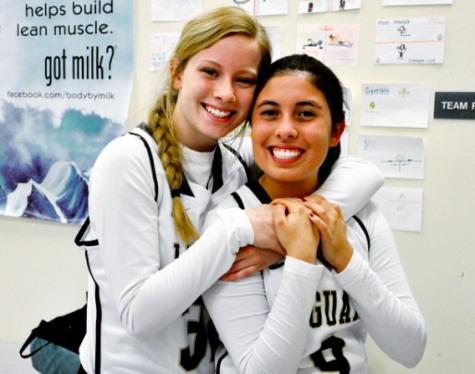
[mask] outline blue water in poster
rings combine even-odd
[[[95,0],[64,1],[52,0],[12,1],[0,0],[0,215],[80,224],[86,218],[89,174],[99,153],[107,143],[124,132],[132,85],[133,73],[133,1]]]

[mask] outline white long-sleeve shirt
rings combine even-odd
[[[367,358],[365,350],[365,342],[368,332],[380,348],[393,359],[408,367],[414,366],[421,360],[425,347],[426,337],[425,324],[408,284],[391,231],[385,219],[374,204],[369,203],[353,218],[347,221],[347,236],[355,251],[345,270],[338,274],[320,265],[313,266],[314,277],[310,281],[304,277],[298,266],[313,267],[293,258],[287,258],[283,267],[266,269],[262,274],[257,274],[236,282],[219,281],[202,296],[225,348],[225,352],[217,362],[217,372],[246,374],[267,373],[278,374],[334,372],[358,374],[367,373]],[[233,197],[221,204],[219,208],[229,208],[241,205],[246,208],[268,202],[268,196],[257,182],[241,188],[237,193],[237,198]],[[358,219],[366,229],[368,238],[360,225]],[[213,221],[213,213],[209,213],[209,220]],[[307,299],[298,301],[304,294]],[[294,277],[300,271],[302,277]]]
[[[91,175],[89,203],[90,224],[83,225],[76,242],[86,249],[89,270],[87,335],[80,348],[81,363],[88,373],[100,372],[117,374],[128,373],[177,373],[181,372],[214,373],[212,349],[207,334],[209,318],[199,296],[230,268],[240,247],[252,243],[254,238],[252,228],[244,212],[239,209],[219,212],[213,225],[188,250],[177,233],[171,213],[172,198],[162,165],[157,155],[157,145],[145,130],[139,128],[111,142],[99,156]],[[212,170],[219,171],[211,178],[209,187],[190,182],[181,188],[181,199],[195,227],[200,230],[207,212],[215,207],[248,180],[246,168],[231,150],[220,143],[215,153]],[[352,159],[343,159],[329,178],[330,183],[333,178],[347,181],[348,190],[338,195],[344,211],[354,211],[372,196],[382,183],[382,178],[373,165]],[[347,198],[353,191],[366,195],[354,200]],[[185,170],[193,175],[194,170]]]

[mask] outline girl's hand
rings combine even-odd
[[[221,280],[229,281],[233,281],[247,277],[255,273],[265,269],[283,259],[283,255],[275,251],[268,249],[259,248],[252,246],[248,246],[241,248],[236,257],[236,259],[229,271],[221,277]]]
[[[265,204],[253,208],[245,209],[244,211],[250,220],[254,233],[254,241],[253,246],[260,248],[270,249],[279,253],[284,257],[286,254],[285,250],[281,245],[277,237],[274,225],[274,214],[272,206]]]
[[[351,259],[353,253],[353,249],[348,241],[346,233],[346,225],[340,209],[337,205],[330,204],[326,199],[321,196],[309,196],[304,199],[303,204],[315,213],[310,218],[320,232],[321,242],[321,250],[324,258],[338,273],[344,270]]]
[[[315,264],[316,260],[317,249],[319,244],[320,236],[316,226],[312,224],[310,217],[313,213],[307,207],[303,205],[301,199],[289,198],[275,199],[272,203],[274,210],[274,223],[279,241],[286,250],[287,255],[310,263]]]

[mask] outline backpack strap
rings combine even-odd
[[[24,354],[25,349],[31,344],[34,339],[38,337],[37,332],[38,328],[34,328],[31,333],[20,349],[19,353],[21,357],[25,359],[29,358],[35,354],[43,348],[48,345],[52,343],[49,341],[45,344],[33,351],[32,352],[31,350],[29,354]],[[46,323],[43,319],[38,326],[41,326]]]

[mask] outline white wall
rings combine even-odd
[[[404,83],[429,83],[432,89],[431,108],[435,91],[475,91],[475,53],[473,17],[475,13],[475,2],[470,0],[455,0],[452,6],[381,7],[381,0],[363,0],[362,10],[299,16],[293,4],[287,16],[261,17],[262,24],[286,26],[282,38],[282,54],[294,53],[297,23],[361,23],[361,41],[358,67],[334,69],[346,86],[352,89],[355,109],[350,130],[350,153],[356,155],[358,134],[417,136],[425,139],[425,179],[421,181],[388,179],[385,186],[422,188],[424,192],[422,233],[394,232],[403,262],[417,300],[426,319],[429,339],[425,356],[419,366],[410,371],[391,361],[370,342],[368,346],[370,358],[370,374],[418,373],[467,374],[474,372],[475,362],[475,231],[473,217],[475,202],[473,198],[475,151],[472,145],[475,135],[475,121],[432,120],[432,112],[428,129],[361,128],[358,124],[360,99],[359,88],[361,83],[399,82]],[[80,307],[85,302],[86,270],[83,254],[72,243],[78,227],[37,221],[0,216],[0,340],[21,343],[42,318],[47,320]],[[421,66],[374,66],[375,20],[383,18],[415,18],[444,15],[447,21],[445,60],[443,65]],[[149,41],[151,32],[171,32],[180,30],[182,23],[151,23],[150,18],[150,0],[135,1],[136,71],[128,127],[132,127],[146,115],[150,89],[158,75],[149,71]],[[209,8],[229,4],[231,0],[204,0],[204,8]]]

